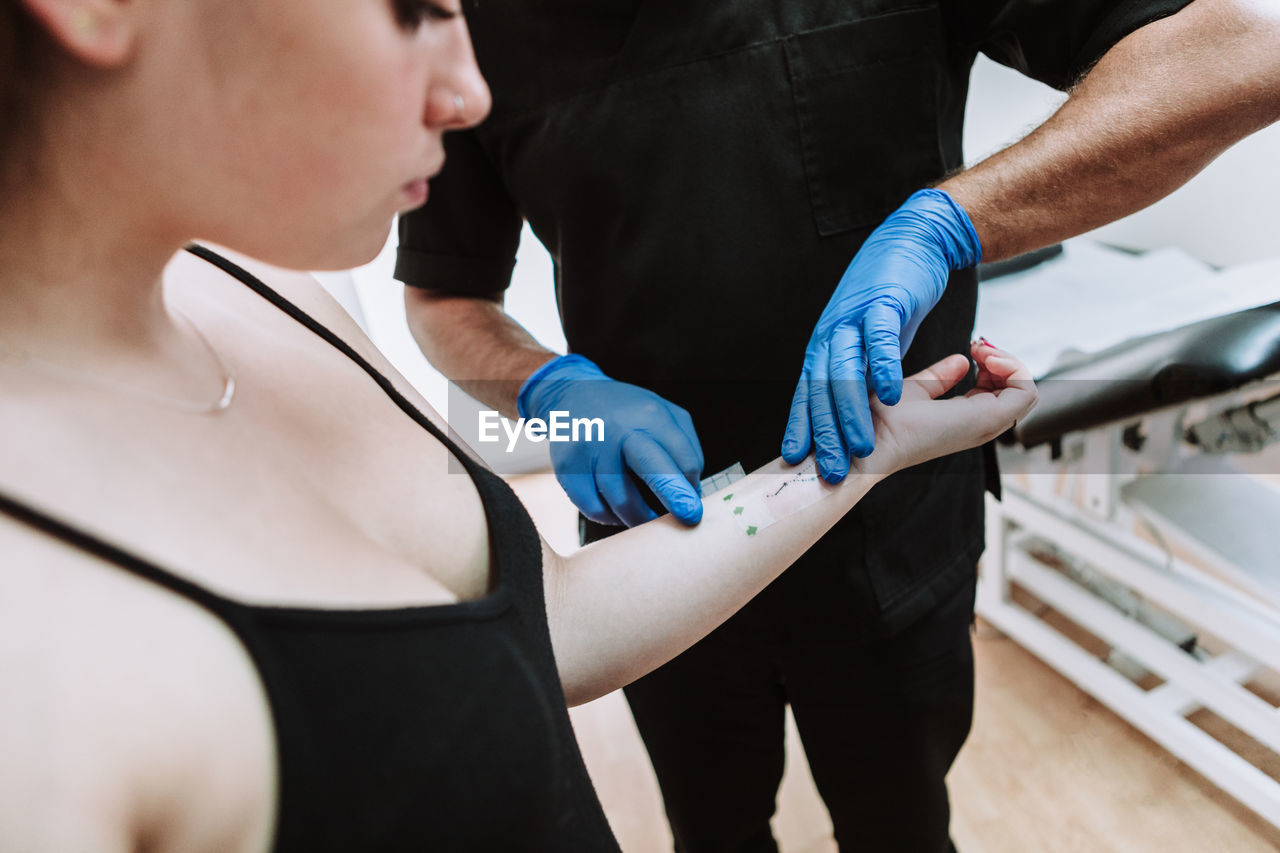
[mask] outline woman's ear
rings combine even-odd
[[[132,0],[20,0],[30,14],[64,50],[86,64],[101,67],[113,67],[122,63],[131,53],[136,32],[135,11],[136,2]]]

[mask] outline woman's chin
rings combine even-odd
[[[243,233],[233,234],[202,234],[197,241],[225,248],[277,268],[302,271],[341,271],[363,266],[374,260],[387,246],[394,222],[392,217],[374,223],[366,222],[336,231],[286,234],[284,239],[272,239],[271,233],[249,236]]]
[[[308,248],[289,253],[289,257],[274,262],[277,266],[310,271],[338,271],[363,266],[373,261],[386,247],[394,220],[388,220],[376,228],[353,229]]]

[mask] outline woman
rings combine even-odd
[[[877,449],[841,487],[821,486],[776,462],[735,486],[736,501],[714,495],[695,530],[661,519],[562,559],[541,542],[520,505],[498,479],[457,453],[424,413],[430,410],[311,278],[269,269],[270,287],[209,250],[181,251],[196,237],[290,268],[348,268],[381,248],[393,214],[424,202],[428,178],[442,167],[441,134],[482,120],[489,104],[455,0],[186,0],[3,0],[0,39],[0,388],[0,680],[0,850],[131,850],[616,849],[577,754],[564,707],[608,692],[671,658],[744,604],[889,471],[990,439],[1029,409],[1035,394],[1017,361],[987,346],[974,346],[981,390],[959,399],[932,401],[966,374],[968,360],[956,355],[917,377],[897,407],[878,410]],[[763,496],[785,479],[801,497],[783,510]]]

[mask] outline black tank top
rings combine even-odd
[[[572,732],[552,652],[544,605],[540,543],[528,513],[502,480],[467,457],[367,361],[333,333],[243,269],[200,246],[189,250],[241,281],[358,364],[402,411],[448,448],[472,478],[485,511],[494,589],[481,599],[450,604],[389,609],[340,610],[250,605],[227,599],[36,508],[0,494],[0,512],[197,603],[222,620],[242,642],[259,673],[270,704],[276,741],[279,787],[273,851],[574,851],[618,850],[586,772]]]

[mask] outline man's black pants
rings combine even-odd
[[[971,568],[961,588],[943,596],[925,616],[889,637],[850,627],[849,637],[834,636],[827,613],[806,620],[805,606],[822,611],[821,598],[785,594],[786,575],[740,612],[691,650],[625,689],[629,704],[656,771],[679,853],[777,851],[770,824],[784,767],[784,707],[790,703],[816,785],[830,813],[840,850],[864,853],[943,853],[954,850],[948,834],[950,811],[944,779],[971,727],[973,698],[973,661],[970,637],[975,587]]]

